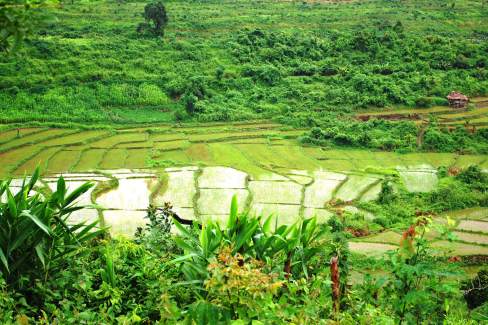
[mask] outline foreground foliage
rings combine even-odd
[[[87,183],[68,194],[66,185],[62,177],[58,179],[56,191],[48,196],[40,193],[32,193],[35,185],[39,180],[39,168],[30,179],[25,179],[14,195],[9,181],[0,182],[0,197],[5,196],[6,202],[0,202],[0,271],[4,276],[7,284],[17,288],[21,288],[27,285],[29,279],[27,275],[46,281],[52,273],[57,271],[61,266],[66,264],[66,259],[71,258],[83,243],[88,242],[103,232],[95,229],[98,222],[86,225],[82,223],[74,224],[68,223],[68,218],[71,213],[82,208],[73,206],[77,199],[94,184]]]
[[[1,220],[13,220],[12,211],[19,207],[23,212],[16,217],[29,226],[25,234],[19,234],[34,248],[21,251],[31,264],[16,270],[17,280],[13,282],[11,258],[1,268],[0,287],[0,322],[5,323],[35,321],[42,323],[76,324],[80,323],[168,323],[209,324],[284,323],[405,324],[417,323],[474,324],[482,320],[486,297],[482,283],[487,279],[483,270],[474,281],[460,286],[459,261],[437,254],[430,246],[424,235],[433,230],[448,236],[448,228],[434,225],[428,217],[420,217],[403,233],[399,249],[378,260],[355,256],[349,252],[347,240],[350,236],[346,220],[339,216],[330,219],[327,225],[318,224],[315,218],[301,220],[291,225],[276,225],[274,218],[254,218],[238,212],[236,197],[232,201],[228,224],[224,227],[214,222],[186,226],[179,223],[170,205],[148,209],[148,226],[138,229],[134,239],[104,238],[101,231],[94,231],[95,225],[72,225],[67,216],[77,208],[72,207],[76,198],[88,188],[89,183],[67,195],[62,177],[58,181],[57,190],[52,194],[30,194],[37,178],[35,173],[17,195],[12,196],[8,182],[2,183],[2,190],[8,194],[1,206]],[[43,251],[32,246],[41,233],[40,243],[47,244],[60,255],[39,255]],[[351,282],[351,268],[364,269],[366,274],[363,280]],[[480,177],[475,170],[469,169],[458,178],[472,182]],[[472,308],[479,308],[469,317],[463,294]],[[171,233],[172,223],[176,226],[177,234]],[[386,201],[392,196],[385,190]],[[6,230],[8,225],[2,223],[1,230]],[[375,273],[379,269],[387,272]]]

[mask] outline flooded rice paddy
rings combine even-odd
[[[358,202],[373,200],[379,195],[382,180],[388,175],[394,179],[396,186],[402,186],[410,192],[427,192],[435,189],[438,181],[437,166],[464,166],[475,164],[488,169],[487,156],[425,153],[402,154],[361,150],[342,150],[300,146],[296,139],[304,131],[287,129],[277,123],[261,122],[198,127],[160,125],[116,130],[78,131],[74,130],[29,128],[14,130],[0,131],[0,178],[14,177],[13,185],[18,185],[19,177],[31,173],[37,164],[41,167],[44,177],[41,185],[54,191],[56,177],[62,174],[71,190],[86,181],[93,181],[97,186],[81,198],[79,205],[89,205],[88,209],[78,211],[70,217],[74,220],[99,220],[115,234],[132,235],[138,227],[145,224],[148,204],[161,205],[168,201],[183,219],[226,221],[232,196],[237,195],[240,210],[257,215],[273,215],[277,224],[291,224],[299,218],[315,216],[323,223],[333,214],[327,204],[333,200],[346,202],[345,210],[354,213],[362,213],[368,221],[376,216],[356,208]],[[471,209],[452,213],[458,224],[458,242],[454,246],[439,240],[436,245],[442,249],[451,249],[458,254],[473,253],[488,254],[488,209]],[[396,247],[400,234],[393,232],[387,232],[352,243],[351,247],[353,251],[374,255]]]

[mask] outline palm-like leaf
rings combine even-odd
[[[39,170],[37,168],[29,180],[24,180],[18,193],[14,195],[10,190],[10,181],[4,181],[0,183],[0,196],[6,196],[6,202],[0,202],[0,270],[9,283],[16,283],[21,276],[38,272],[42,272],[44,276],[62,266],[65,262],[67,255],[74,253],[82,243],[90,240],[102,234],[105,230],[97,228],[98,222],[87,224],[82,223],[72,224],[68,223],[69,214],[81,208],[75,205],[78,198],[94,185],[88,182],[68,194],[65,181],[61,176],[58,180],[56,192],[51,195],[43,195],[32,192],[39,179]]]

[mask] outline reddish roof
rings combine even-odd
[[[453,91],[447,97],[448,100],[463,100],[467,101],[468,99],[468,97],[463,94],[462,93]]]

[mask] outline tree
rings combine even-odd
[[[47,5],[56,3],[56,0],[0,0],[0,52],[11,52],[15,51],[24,39],[32,33],[37,22],[43,18],[39,13],[38,9]]]
[[[164,36],[164,29],[168,22],[168,18],[165,7],[161,1],[156,2],[152,2],[147,4],[144,9],[144,17],[146,21],[147,26],[149,26],[152,20],[153,26],[153,32],[155,35]]]

